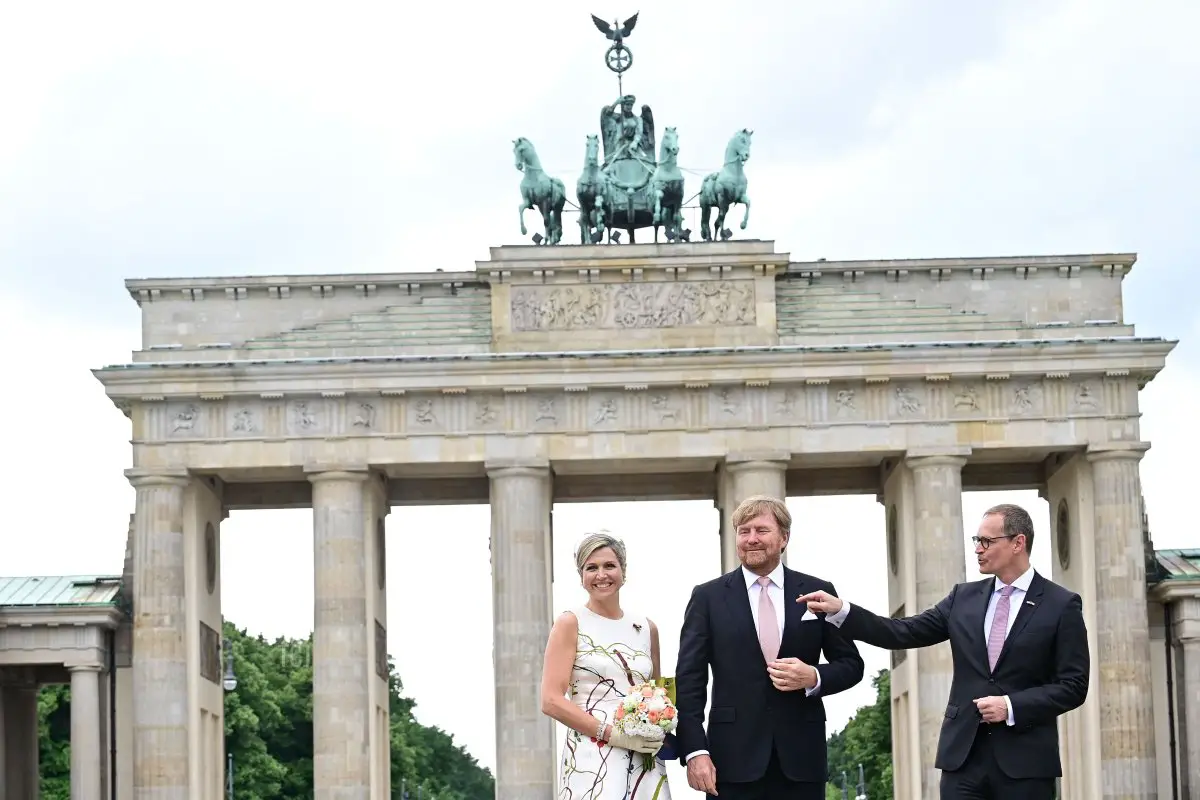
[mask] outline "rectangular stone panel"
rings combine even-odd
[[[907,657],[907,650],[892,650],[890,653],[891,669],[895,670],[900,664],[904,663]],[[906,615],[906,609],[903,603],[892,613],[892,619],[903,619]]]
[[[200,649],[200,671],[201,677],[215,684],[220,684],[222,679],[221,660],[221,638],[219,632],[203,622],[199,622]]]
[[[375,642],[375,669],[377,676],[386,681],[389,675],[388,668],[388,656],[386,628],[376,619],[374,632]]]
[[[516,332],[612,329],[651,329],[689,327],[752,326],[756,324],[755,288],[753,280],[684,282],[608,283],[550,286],[519,286],[513,288],[511,296],[511,329]]]

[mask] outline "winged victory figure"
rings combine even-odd
[[[648,105],[642,105],[640,117],[632,111],[637,99],[632,95],[623,95],[612,104],[602,108],[600,123],[604,152],[604,166],[610,166],[613,162],[629,159],[652,165],[655,161],[656,140],[653,113]]]

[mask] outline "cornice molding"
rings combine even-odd
[[[110,366],[92,371],[114,400],[154,402],[165,398],[172,384],[188,390],[169,393],[174,397],[195,396],[215,400],[226,394],[255,394],[269,392],[343,393],[348,382],[365,391],[439,390],[448,387],[495,386],[499,376],[509,388],[612,385],[625,387],[636,370],[644,382],[675,383],[696,381],[700,372],[707,383],[745,383],[747,374],[771,370],[766,382],[846,380],[873,374],[891,379],[938,380],[975,377],[998,378],[1118,373],[1134,375],[1142,386],[1160,371],[1177,342],[1160,338],[1131,337],[1106,340],[1032,340],[1028,341],[921,343],[894,345],[790,346],[469,354],[215,362],[148,362]]]
[[[896,278],[925,273],[936,279],[947,273],[970,273],[976,277],[983,277],[996,271],[1010,271],[1022,278],[1031,277],[1039,272],[1056,273],[1064,277],[1077,277],[1082,269],[1096,269],[1110,276],[1119,277],[1130,271],[1137,260],[1136,253],[1108,253],[1041,256],[1011,256],[989,257],[855,260],[795,262],[788,263],[785,275],[789,277],[808,277],[813,275],[840,274],[860,275],[868,273],[887,273]]]

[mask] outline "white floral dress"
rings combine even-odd
[[[612,724],[618,706],[632,687],[650,681],[653,671],[650,629],[646,618],[625,613],[620,620],[599,616],[585,607],[571,609],[579,623],[577,651],[569,688],[570,700],[597,719]],[[656,758],[650,771],[645,771],[643,754],[609,746],[571,729],[567,734],[560,765],[559,800],[653,800],[671,800],[664,763]]]

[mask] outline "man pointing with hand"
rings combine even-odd
[[[732,515],[740,568],[694,588],[685,613],[676,668],[677,744],[692,788],[728,800],[824,800],[827,774],[824,697],[849,689],[863,679],[864,663],[852,641],[789,599],[819,588],[825,597],[834,597],[833,584],[782,566],[781,555],[790,538],[791,516],[782,500],[757,495],[742,502]],[[713,675],[711,706],[707,731],[704,720],[710,667]],[[817,664],[823,651],[829,663]]]
[[[1080,596],[1044,578],[1031,568],[1029,556],[1034,534],[1030,515],[1017,505],[1000,505],[986,511],[974,541],[980,572],[993,577],[956,585],[938,605],[914,617],[885,619],[821,590],[802,594],[794,601],[812,612],[826,615],[824,620],[850,638],[890,650],[926,647],[949,641],[954,663],[953,678],[934,765],[941,771],[941,798],[1054,800],[1056,778],[1062,776],[1058,742],[1057,717],[1083,704],[1089,687],[1090,656]]]

